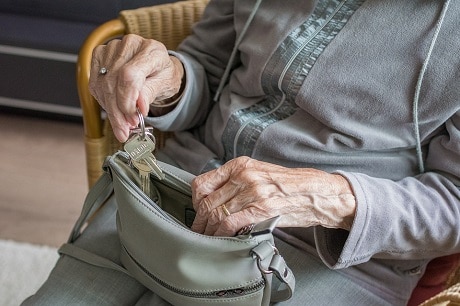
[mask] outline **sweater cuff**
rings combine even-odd
[[[370,256],[359,257],[356,251],[364,243],[361,235],[365,227],[365,221],[368,220],[368,206],[365,195],[358,180],[350,173],[338,171],[336,173],[341,175],[348,180],[353,190],[357,204],[356,209],[355,217],[350,231],[339,229],[332,229],[319,226],[315,227],[314,231],[315,235],[315,241],[318,251],[320,257],[329,268],[336,269],[340,269],[368,261]]]
[[[156,128],[162,131],[175,131],[188,129],[194,125],[198,119],[202,105],[196,102],[206,98],[202,96],[202,93],[208,91],[203,80],[205,76],[203,69],[194,61],[184,54],[172,51],[168,51],[170,55],[174,56],[180,60],[184,66],[186,76],[183,91],[180,98],[175,105],[172,105],[173,109],[170,111],[155,117],[150,117],[146,118],[147,122]]]

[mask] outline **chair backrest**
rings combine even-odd
[[[121,11],[118,18],[107,22],[99,26],[87,37],[80,50],[77,63],[77,87],[81,106],[83,113],[83,122],[84,126],[86,162],[89,188],[93,185],[102,173],[102,164],[105,157],[116,151],[120,146],[113,135],[108,120],[104,120],[104,115],[98,103],[90,93],[88,88],[92,52],[95,47],[126,34],[137,34],[147,38],[152,38],[163,42],[169,50],[173,50],[190,32],[192,25],[201,18],[202,13],[209,0],[188,0],[130,10]],[[156,134],[158,147],[162,146],[167,135]]]

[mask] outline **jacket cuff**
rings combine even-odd
[[[333,229],[317,226],[314,230],[316,246],[320,257],[327,266],[332,269],[340,269],[368,261],[371,256],[367,254],[364,256],[360,256],[357,251],[365,244],[362,234],[365,228],[365,223],[368,218],[368,207],[365,195],[358,181],[352,174],[339,171],[335,172],[345,177],[349,182],[353,190],[357,204],[356,209],[355,217],[350,231],[339,229]]]

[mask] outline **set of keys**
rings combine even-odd
[[[138,110],[139,122],[139,128],[131,130],[131,135],[124,145],[124,150],[129,154],[132,165],[138,169],[141,182],[141,187],[144,193],[150,196],[150,174],[153,174],[161,180],[166,177],[160,167],[158,166],[157,161],[153,153],[155,149],[155,138],[152,132],[153,128],[149,127],[146,128],[142,114]]]

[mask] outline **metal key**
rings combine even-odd
[[[141,188],[144,193],[148,196],[151,197],[150,183],[150,174],[152,171],[149,165],[148,165],[141,161],[132,161],[133,165],[139,170],[139,174],[141,181]]]
[[[158,165],[155,156],[152,154],[155,149],[155,138],[150,127],[145,127],[144,119],[138,108],[137,112],[139,119],[139,128],[132,130],[131,136],[125,144],[124,147],[125,151],[129,154],[133,163],[138,162],[142,162],[149,166],[151,170],[160,180],[165,178],[165,177],[161,169]]]
[[[141,160],[145,158],[149,155],[151,155],[155,148],[155,144],[150,137],[144,137],[140,134],[134,134],[124,145],[124,149],[130,156],[132,160],[137,161]]]
[[[142,162],[149,166],[151,170],[160,180],[165,178],[164,173],[158,165],[155,157],[152,152],[153,152],[155,148],[155,144],[153,140],[153,135],[148,132],[144,138],[139,134],[135,134],[125,143],[124,147],[125,151],[129,154],[133,163],[138,162]]]
[[[157,161],[154,155],[152,154],[150,154],[150,155],[143,159],[138,162],[143,162],[147,164],[150,168],[152,173],[153,172],[158,178],[158,179],[162,180],[166,177],[165,176],[161,168],[158,166]]]

